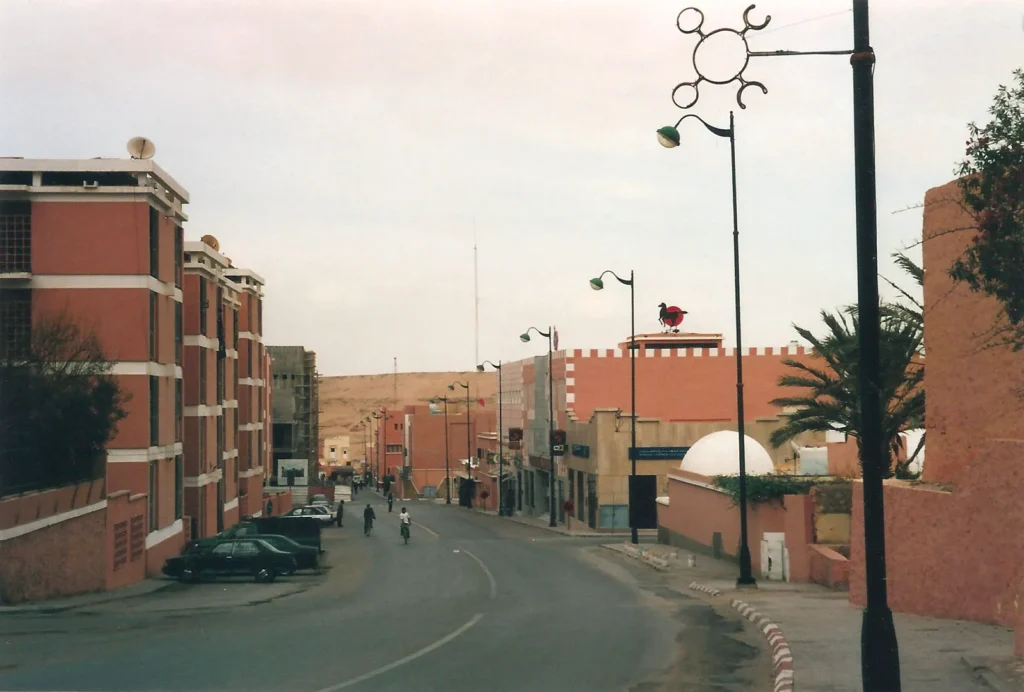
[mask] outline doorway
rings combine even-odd
[[[631,517],[631,525],[638,529],[657,529],[657,476],[651,475],[629,476],[629,510]]]

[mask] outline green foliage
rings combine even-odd
[[[836,482],[817,485],[814,495],[819,514],[850,514],[852,510],[853,492],[852,482]]]
[[[1003,320],[995,327],[1002,340],[1017,350],[1024,348],[1024,70],[1017,69],[1013,74],[1015,83],[1009,87],[1001,85],[989,111],[993,119],[983,127],[970,123],[965,158],[958,170],[964,206],[974,218],[977,232],[971,245],[949,270],[953,280],[965,283],[973,290],[996,298],[1003,307]]]
[[[779,386],[803,389],[801,395],[777,398],[770,403],[778,408],[795,408],[793,412],[784,415],[785,423],[771,434],[770,442],[776,448],[804,433],[835,430],[860,440],[859,321],[856,307],[848,307],[836,313],[821,312],[827,331],[819,338],[806,329],[795,326],[797,333],[814,348],[822,363],[787,360],[782,361],[791,370],[779,378]],[[881,307],[881,362],[880,383],[884,408],[883,436],[891,460],[886,475],[892,474],[892,464],[902,443],[900,432],[923,427],[925,414],[924,367],[919,358],[923,349],[923,319],[914,317],[912,309],[902,305],[886,304]],[[906,463],[895,470],[905,472]]]
[[[746,476],[746,490],[748,501],[752,503],[779,502],[784,495],[802,495],[807,494],[817,481],[783,475]],[[718,488],[725,491],[732,497],[734,505],[739,502],[739,475],[720,475],[712,477],[712,484]]]
[[[100,349],[98,339],[72,322],[65,313],[55,318],[38,321],[33,327],[31,341],[27,348],[6,352],[0,359],[0,494],[80,482],[102,476],[106,445],[116,432],[117,423],[126,416],[124,405],[129,399],[120,389]]]

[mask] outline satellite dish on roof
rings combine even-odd
[[[211,235],[205,235],[201,237],[201,242],[202,242],[210,247],[215,251],[219,251],[219,243],[215,237]]]
[[[155,146],[153,142],[143,137],[135,137],[130,139],[127,145],[128,152],[133,159],[151,159],[155,153]]]

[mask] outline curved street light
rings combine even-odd
[[[548,396],[549,404],[549,446],[550,468],[550,486],[549,490],[550,518],[549,527],[557,527],[555,497],[556,467],[554,453],[554,423],[553,400],[554,395],[553,388],[552,363],[552,336],[554,332],[553,328],[549,327],[546,333],[532,326],[519,336],[520,340],[525,343],[530,342],[530,331],[536,331],[538,335],[548,338],[548,368],[549,390]]]
[[[611,270],[606,270],[598,276],[590,280],[590,285],[593,290],[602,290],[604,286],[603,276],[610,274],[622,284],[630,287],[630,336],[630,373],[631,395],[631,445],[629,455],[631,462],[631,472],[628,493],[628,518],[631,531],[631,541],[634,545],[638,545],[638,529],[634,509],[635,504],[634,497],[636,481],[636,420],[637,416],[636,405],[636,385],[635,358],[637,347],[635,339],[635,279],[633,270],[630,271],[629,279],[624,279]]]
[[[736,383],[739,468],[740,548],[739,562],[740,572],[737,582],[737,586],[756,586],[756,580],[753,575],[748,534],[744,410],[744,388],[742,364],[742,333],[739,242],[734,113],[730,112],[728,129],[711,125],[696,114],[685,114],[674,125],[660,128],[657,132],[658,142],[666,148],[676,148],[681,142],[678,126],[687,118],[695,118],[710,132],[719,137],[729,139],[730,146],[733,234],[734,294],[736,339]]]
[[[497,437],[498,445],[498,516],[504,516],[503,491],[503,418],[502,367],[500,362],[496,364],[486,359],[483,363],[477,365],[477,372],[485,372],[485,366],[489,365],[497,371],[498,375],[498,433]]]
[[[465,383],[458,381],[448,385],[449,391],[455,391],[455,386],[458,385],[466,390],[466,415],[467,419],[466,428],[467,450],[467,480],[472,482],[472,477],[471,473],[472,469],[471,462],[473,457],[472,453],[471,434],[471,416],[470,393],[470,384],[468,380]]]
[[[441,400],[444,404],[444,413],[445,429],[444,433],[445,443],[445,468],[446,474],[445,478],[446,492],[446,504],[451,504],[450,490],[451,486],[450,480],[449,461],[448,417],[448,397],[435,397],[429,400],[431,404]]]

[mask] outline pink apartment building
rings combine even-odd
[[[33,540],[63,523],[106,512],[106,534],[87,532],[90,548],[77,553],[83,578],[69,577],[73,585],[48,584],[43,595],[119,585],[160,571],[165,558],[180,551],[183,540],[183,455],[181,409],[175,405],[182,395],[183,229],[188,192],[152,160],[49,160],[6,158],[0,160],[0,329],[7,339],[27,338],[36,319],[66,311],[79,325],[94,330],[122,389],[132,397],[125,407],[128,413],[109,445],[103,484],[89,487],[89,505],[81,505],[83,494],[74,492],[66,504],[46,505],[25,494],[0,500],[0,541],[14,541],[3,548],[9,556],[31,559]],[[30,584],[22,595],[41,592]]]

